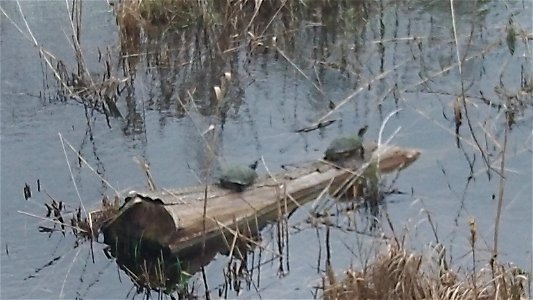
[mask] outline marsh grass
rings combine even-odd
[[[228,85],[228,101],[221,101],[213,87],[219,84],[221,74],[229,73],[238,74],[239,56],[242,52],[248,58],[243,67],[246,69],[250,62],[268,57],[276,59],[282,57],[298,70],[297,63],[293,59],[300,51],[295,44],[294,33],[302,28],[302,20],[311,20],[310,28],[323,21],[329,25],[355,26],[350,20],[355,16],[367,14],[371,11],[364,1],[253,1],[249,0],[229,1],[149,1],[129,0],[116,3],[114,9],[120,34],[123,62],[127,74],[134,74],[141,66],[137,65],[144,56],[154,76],[159,77],[161,88],[161,98],[155,100],[159,107],[171,110],[179,117],[185,116],[184,104],[190,106],[194,104],[201,114],[208,115],[218,113],[223,125],[229,110],[241,105],[238,95],[245,86],[254,82],[254,78],[243,78]],[[300,69],[299,74],[308,81],[324,98],[328,98],[320,84]],[[318,42],[314,47],[319,55],[323,55],[324,48]],[[192,104],[190,94],[200,101]],[[342,18],[334,18],[337,14]]]
[[[82,49],[82,15],[83,9],[82,1],[74,0],[66,3],[70,25],[70,46],[73,50],[74,64],[67,63],[68,59],[58,57],[43,47],[33,33],[32,29],[27,21],[19,1],[17,3],[24,25],[20,26],[0,7],[2,12],[25,38],[29,40],[37,50],[47,69],[53,76],[57,85],[55,92],[50,97],[50,101],[56,100],[63,101],[74,101],[86,106],[88,117],[96,111],[104,114],[110,127],[109,117],[116,118],[122,116],[117,106],[117,100],[128,81],[125,77],[118,77],[113,69],[114,64],[108,48],[102,53],[98,48],[99,60],[101,64],[100,74],[91,73],[84,53]]]
[[[326,273],[323,283],[323,297],[328,300],[339,299],[448,299],[458,300],[519,299],[527,299],[528,275],[520,269],[509,265],[497,264],[493,274],[489,265],[474,273],[466,274],[446,268],[441,256],[435,250],[429,254],[408,250],[406,246],[392,242],[386,244],[377,255],[372,263],[360,270],[348,269],[340,279],[331,271]]]
[[[201,1],[193,1],[177,0],[179,1],[167,0],[141,1],[137,0],[125,0],[116,4],[115,7],[119,24],[124,28],[131,28],[140,25],[144,27],[149,26],[165,28],[168,27],[173,27],[177,28],[189,26],[195,21],[202,17],[202,12]]]
[[[519,268],[510,264],[500,263],[493,260],[479,268],[476,261],[477,245],[477,228],[475,220],[471,219],[469,223],[470,235],[469,240],[471,248],[469,252],[472,259],[472,265],[470,269],[466,269],[461,266],[454,266],[447,254],[446,246],[439,243],[431,245],[424,250],[413,250],[409,248],[407,235],[395,236],[383,239],[371,261],[360,268],[349,268],[339,279],[331,266],[327,267],[322,280],[323,298],[327,300],[342,299],[440,299],[460,300],[528,299],[529,291],[530,274]],[[427,221],[433,226],[430,214]],[[392,225],[389,221],[393,233]]]

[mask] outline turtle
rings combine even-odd
[[[219,182],[221,187],[232,190],[239,192],[242,192],[245,188],[253,184],[257,176],[256,169],[259,161],[255,161],[255,162],[248,166],[237,165],[233,165],[223,168],[221,173],[219,177]]]
[[[349,157],[355,153],[359,152],[361,159],[364,159],[363,137],[367,130],[369,126],[365,126],[360,128],[357,135],[352,135],[339,137],[333,140],[325,152],[325,159],[331,161],[337,161]]]

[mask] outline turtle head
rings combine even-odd
[[[366,132],[368,128],[368,125],[364,125],[366,126],[361,127],[358,132],[358,136],[361,137],[363,137]]]
[[[258,161],[260,160],[256,160],[256,161],[249,165],[249,168],[253,170],[257,170],[256,169],[258,165]]]

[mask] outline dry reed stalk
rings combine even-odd
[[[376,258],[374,262],[360,271],[348,270],[342,280],[336,280],[331,270],[324,275],[323,298],[327,300],[340,299],[407,299],[411,300],[436,299],[468,300],[495,299],[527,299],[526,285],[528,279],[525,273],[518,268],[495,265],[495,278],[493,279],[490,271],[485,268],[480,270],[475,273],[464,276],[450,270],[443,270],[437,259],[425,256],[405,249],[403,245],[394,243],[388,245]]]

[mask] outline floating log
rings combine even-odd
[[[131,192],[125,197],[125,202],[116,215],[106,222],[102,228],[105,243],[125,250],[130,249],[132,241],[135,245],[143,244],[183,258],[193,256],[201,249],[205,252],[206,246],[224,243],[230,248],[233,239],[237,236],[255,236],[269,222],[273,221],[315,198],[326,188],[335,191],[349,180],[365,163],[359,159],[353,158],[342,163],[343,168],[325,161],[318,161],[299,166],[293,169],[275,174],[270,174],[259,178],[254,185],[239,193],[223,189],[216,184],[173,190],[167,190],[147,193]],[[375,144],[367,143],[365,147],[365,153],[372,153],[366,163],[377,163],[380,173],[386,173],[407,167],[417,159],[421,153],[417,150],[392,146],[381,146],[378,150]]]

